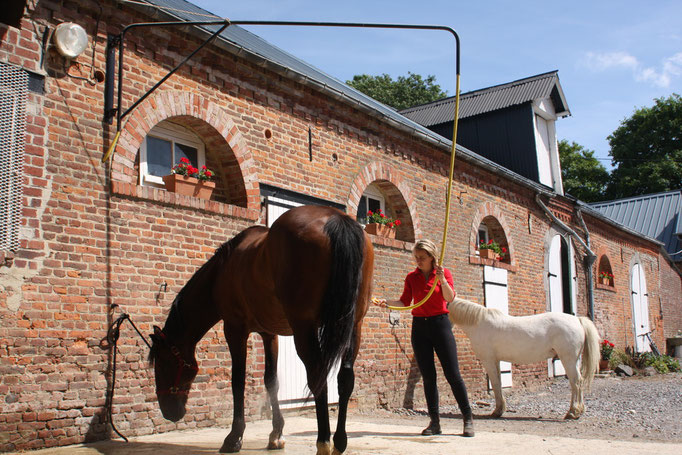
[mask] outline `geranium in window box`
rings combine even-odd
[[[507,253],[507,249],[505,247],[501,247],[498,243],[490,239],[487,243],[482,241],[479,245],[479,254],[481,258],[496,259],[501,260],[505,257]]]
[[[367,224],[364,230],[370,234],[391,238],[395,238],[397,226],[401,225],[401,221],[398,219],[394,219],[387,217],[380,208],[377,212],[367,211]]]
[[[213,172],[205,166],[199,169],[191,165],[190,161],[186,158],[181,158],[180,163],[175,166],[171,169],[172,173],[163,177],[166,190],[174,193],[205,199],[210,199],[212,193],[215,188],[215,182],[210,181],[213,177]]]
[[[605,272],[600,272],[599,276],[600,280],[603,285],[611,286],[612,281],[614,277],[613,273],[603,271]]]

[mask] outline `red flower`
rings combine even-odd
[[[187,164],[191,163],[190,162],[188,158],[184,157],[180,159],[180,163]]]
[[[503,253],[506,253],[507,251],[506,247],[503,247],[501,248]]]
[[[397,226],[401,225],[401,221],[399,220],[395,220],[395,225]]]
[[[373,214],[373,213],[371,210],[367,212],[367,216],[372,216]]]
[[[210,178],[211,176],[212,178],[212,172],[210,170],[206,170],[205,173],[206,177]]]
[[[380,216],[383,218],[387,217],[384,215],[386,214],[381,213],[380,212]]]
[[[394,225],[395,224],[390,222],[386,225],[390,228],[393,228]]]
[[[490,245],[494,242],[493,241],[491,238],[488,242],[489,246]]]

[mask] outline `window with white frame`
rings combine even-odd
[[[357,220],[362,224],[366,224],[367,215],[368,211],[376,212],[379,210],[385,212],[385,199],[379,189],[372,185],[369,185],[365,190],[358,204]]]
[[[140,184],[148,186],[163,186],[162,177],[171,173],[171,168],[180,162],[181,158],[187,158],[194,167],[200,168],[205,165],[205,146],[199,137],[187,128],[169,121],[163,121],[156,125],[147,135],[140,148]]]
[[[477,235],[477,239],[476,243],[477,247],[483,242],[483,243],[487,243],[489,240],[489,233],[488,226],[483,223],[481,223],[478,228]],[[479,253],[478,247],[475,254],[478,255]]]

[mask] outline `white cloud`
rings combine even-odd
[[[655,85],[659,87],[666,88],[670,86],[672,78],[682,76],[682,52],[676,54],[671,57],[667,58],[663,61],[660,69],[645,66],[637,60],[637,58],[625,52],[603,53],[588,52],[585,57],[583,64],[590,70],[599,72],[608,70],[614,68],[624,68],[632,71],[634,79],[639,82],[647,82]]]

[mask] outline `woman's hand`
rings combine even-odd
[[[436,265],[435,267],[436,273],[436,275],[441,282],[442,282],[445,280],[444,275],[444,269],[442,266],[438,265]]]
[[[380,299],[372,296],[371,301],[373,304],[382,308],[386,308],[387,307],[387,303],[386,299]]]

